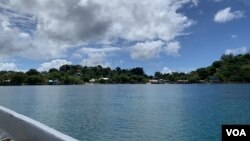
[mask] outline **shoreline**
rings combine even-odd
[[[212,85],[210,84],[214,85],[229,84],[250,84],[250,83],[239,82],[235,83],[236,82],[232,83],[165,83],[159,84],[143,83],[92,83],[76,84],[60,84],[56,85],[46,84],[28,85],[30,84],[16,85],[0,85],[0,87],[9,86],[21,86],[19,87],[24,86],[74,86],[89,85],[177,85],[175,84],[180,85],[191,85],[195,84],[204,85]]]

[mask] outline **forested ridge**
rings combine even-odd
[[[108,67],[104,67],[100,66],[90,67],[78,65],[62,65],[59,69],[53,68],[48,71],[40,72],[35,69],[31,69],[26,72],[0,71],[0,85],[45,85],[49,84],[66,85],[74,84],[97,83],[120,84],[131,83],[129,84],[147,83],[151,80],[156,80],[157,82],[168,83],[208,83],[212,82],[223,83],[250,83],[250,53],[243,55],[223,55],[220,60],[214,62],[209,66],[204,68],[200,68],[196,70],[189,73],[178,72],[174,72],[166,74],[162,74],[161,72],[157,72],[152,76],[145,74],[143,68],[139,67],[128,69],[123,69],[119,67],[112,69]]]
[[[226,83],[238,83],[236,82],[249,83],[250,81],[250,53],[243,55],[237,55],[235,56],[231,54],[221,56],[220,60],[216,61],[213,62],[210,66],[203,68],[198,68],[198,69],[187,74],[183,73],[179,73],[175,72],[171,74],[161,74],[160,72],[156,72],[158,78],[160,78],[172,81],[183,80],[188,80],[189,83],[199,83],[201,79],[202,80],[206,82],[210,82],[212,80],[216,80],[217,82]]]

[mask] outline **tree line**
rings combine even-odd
[[[171,74],[163,74],[159,72],[155,72],[155,77],[172,81],[174,82],[178,80],[188,80],[189,83],[191,83],[210,82],[212,80],[216,80],[217,82],[224,83],[238,83],[236,82],[243,83],[249,83],[250,81],[250,53],[243,55],[237,55],[235,56],[231,54],[227,55],[222,55],[219,61],[217,61],[213,62],[210,66],[203,68],[199,68],[196,70],[189,73],[182,73],[174,72]]]
[[[53,68],[48,71],[44,71],[40,72],[35,69],[31,69],[26,72],[4,71],[0,71],[0,85],[37,85],[58,84],[65,85],[78,84],[93,83],[124,84],[128,83],[131,84],[146,83],[150,80],[163,80],[164,82],[173,83],[183,82],[188,83],[205,83],[209,82],[214,81],[222,83],[237,83],[235,82],[250,83],[250,53],[243,55],[237,55],[235,56],[231,54],[227,55],[223,55],[220,60],[214,62],[209,66],[205,68],[200,68],[196,70],[189,73],[175,72],[164,74],[160,72],[155,72],[155,74],[151,76],[145,74],[143,68],[139,67],[128,69],[123,69],[119,67],[112,69],[108,67],[104,67],[100,66],[90,67],[78,65],[62,65],[59,69]]]
[[[75,84],[81,84],[93,82],[94,83],[146,83],[147,79],[147,76],[142,68],[138,67],[130,69],[122,69],[118,67],[114,69],[108,68],[110,67],[104,68],[101,66],[89,67],[78,65],[62,65],[59,69],[53,68],[47,71],[40,72],[35,69],[31,69],[26,72],[3,71],[0,72],[0,85],[35,85],[58,84],[68,85]]]

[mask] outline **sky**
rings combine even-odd
[[[181,72],[189,72],[198,68],[205,67],[211,65],[213,61],[219,60],[223,54],[242,54],[249,53],[250,41],[250,0],[143,0],[35,0],[0,0],[0,70],[26,71],[32,68],[42,71],[47,71],[52,68],[58,68],[62,65],[67,64],[79,64],[85,66],[94,66],[99,65],[106,67],[114,68],[119,67],[124,68],[143,67],[147,74],[153,74],[157,71],[164,73],[170,73],[174,71]]]

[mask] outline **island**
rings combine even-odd
[[[53,68],[48,71],[40,72],[35,69],[31,69],[26,72],[4,71],[0,71],[0,85],[69,85],[92,84],[153,84],[178,83],[182,84],[199,83],[207,84],[208,83],[250,83],[250,53],[242,55],[234,55],[230,54],[221,56],[220,60],[213,62],[210,66],[203,68],[199,68],[196,70],[188,73],[180,72],[176,72],[168,73],[164,74],[156,71],[154,75],[149,75],[145,74],[143,68],[139,67],[128,69],[123,69],[119,67],[112,69],[108,67],[105,68],[101,66],[90,67],[78,65],[62,65],[59,69]]]

